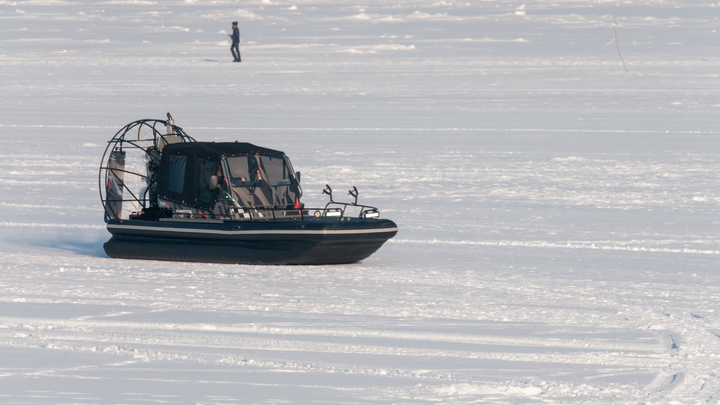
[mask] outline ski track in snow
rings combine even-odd
[[[240,2],[119,0],[110,2],[0,1],[0,253],[0,402],[13,403],[489,403],[572,403],[671,404],[720,403],[719,236],[720,207],[717,114],[720,105],[715,4],[662,1],[595,2],[572,0],[533,3],[420,1],[414,2]],[[131,119],[162,118],[167,111],[196,140],[239,140],[284,150],[303,174],[304,203],[312,208],[326,204],[320,190],[329,183],[340,201],[354,184],[362,200],[398,223],[401,233],[365,262],[342,266],[244,266],[111,260],[101,248],[107,238],[98,197],[97,168],[108,139]],[[229,63],[227,29],[232,20],[240,20],[242,64]],[[624,72],[614,45],[603,48],[614,36],[613,20],[629,75]]]

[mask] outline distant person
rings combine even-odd
[[[232,40],[231,51],[234,58],[234,62],[241,62],[241,58],[239,50],[239,45],[240,37],[237,20],[236,22],[232,22],[233,34],[228,36],[230,36]]]

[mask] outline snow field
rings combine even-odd
[[[0,2],[0,205],[0,401],[10,403],[610,403],[687,404],[720,402],[718,298],[718,156],[717,151],[718,61],[715,55],[716,4],[676,2],[365,2],[215,2],[199,1]],[[400,233],[367,261],[349,266],[287,267],[238,266],[111,260],[100,248],[107,238],[97,192],[97,167],[106,141],[124,124],[139,118],[162,118],[167,111],[196,140],[251,142],[285,151],[302,174],[306,205],[324,206],[323,186],[330,183],[338,198],[355,184],[362,202],[374,205],[400,225]],[[231,64],[226,33],[232,20],[240,20],[242,64]],[[618,42],[630,74],[625,73],[611,41],[613,14],[617,20]]]

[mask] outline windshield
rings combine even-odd
[[[226,158],[228,170],[227,177],[234,187],[249,187],[263,185],[265,181],[269,186],[279,186],[292,184],[291,175],[292,172],[283,155],[264,155],[262,156],[243,156]]]
[[[260,156],[261,166],[263,170],[266,174],[268,183],[272,186],[290,185],[292,183],[290,179],[290,174],[283,155],[268,155],[266,156]]]
[[[233,186],[238,187],[251,187],[254,183],[259,186],[263,178],[262,174],[258,167],[256,156],[241,156],[239,157],[231,157],[226,159],[229,172],[226,176]]]

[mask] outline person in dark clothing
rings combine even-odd
[[[231,51],[234,58],[234,62],[241,62],[241,58],[239,49],[239,45],[240,37],[239,30],[237,25],[237,21],[232,22],[233,34],[228,36],[230,36],[232,40]]]

